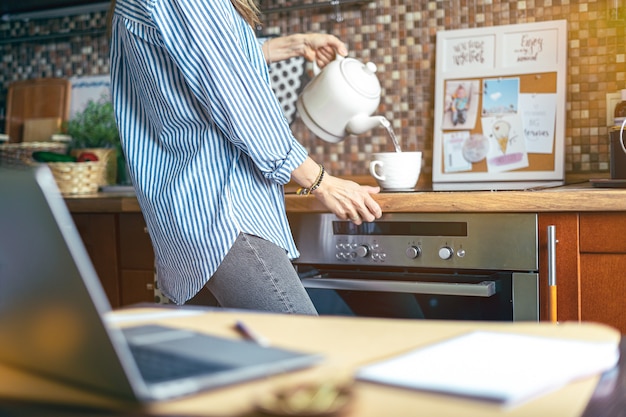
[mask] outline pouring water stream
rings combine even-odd
[[[383,117],[381,117],[380,121],[382,126],[386,129],[393,143],[396,152],[402,152],[398,142],[397,138],[389,120]]]

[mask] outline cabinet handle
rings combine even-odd
[[[154,286],[153,283],[147,283],[146,285],[146,289],[150,291],[153,291],[154,290]]]
[[[547,227],[547,240],[548,246],[547,250],[548,258],[548,280],[550,299],[549,303],[550,315],[550,322],[558,322],[557,313],[557,284],[556,261],[556,245],[558,241],[556,238],[556,226],[551,225]]]

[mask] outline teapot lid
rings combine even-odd
[[[381,87],[378,79],[375,73],[377,69],[375,64],[371,62],[364,64],[356,59],[346,58],[341,61],[341,73],[350,86],[360,94],[368,98],[379,98],[381,93]]]

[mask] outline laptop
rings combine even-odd
[[[0,362],[127,401],[145,403],[172,398],[310,366],[322,360],[319,355],[263,346],[246,340],[228,339],[160,325],[147,325],[121,329],[106,321],[104,314],[112,310],[63,198],[48,167],[40,166],[33,168],[0,167]],[[162,361],[156,369],[148,370],[138,353],[147,354],[154,361]]]

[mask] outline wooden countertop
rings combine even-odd
[[[65,201],[70,212],[75,213],[109,213],[132,212],[141,212],[140,206],[134,193],[130,192],[122,192],[120,193],[103,193],[84,195],[66,196]]]
[[[518,191],[433,191],[417,188],[415,192],[407,193],[380,193],[374,197],[381,205],[384,212],[579,212],[592,211],[615,212],[626,211],[626,189],[600,188],[592,187],[589,181],[580,182],[559,187]],[[118,193],[99,193],[94,195],[72,196],[65,199],[70,211],[74,213],[133,212],[141,212],[135,194],[126,192]],[[286,203],[288,212],[327,212],[326,208],[313,196],[296,196],[294,187],[286,187]],[[366,179],[359,183],[367,183]],[[357,182],[362,178],[356,177]]]
[[[626,189],[593,188],[588,182],[553,188],[519,191],[423,191],[417,190],[411,193],[380,193],[375,197],[381,206],[384,212],[563,212],[606,211],[626,211]],[[321,212],[328,211],[314,197],[308,196],[286,195],[287,211],[298,212]]]

